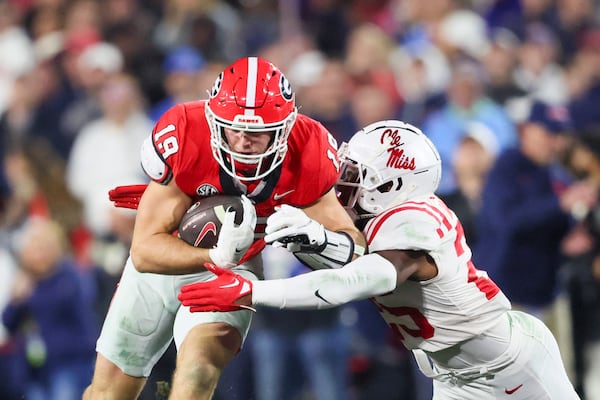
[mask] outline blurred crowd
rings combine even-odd
[[[542,317],[557,337],[569,374],[584,400],[600,400],[600,107],[600,1],[594,0],[143,0],[0,0],[0,308],[0,399],[77,399],[91,378],[95,341],[127,254],[135,212],[112,207],[106,192],[114,186],[147,182],[139,163],[139,146],[160,115],[175,103],[205,98],[218,72],[239,57],[258,54],[282,69],[294,88],[300,111],[322,122],[341,144],[360,127],[381,119],[402,119],[421,128],[440,149],[444,174],[438,194],[460,215],[477,266],[497,281],[514,305]],[[430,384],[413,366],[410,357],[391,336],[381,336],[378,317],[369,302],[359,303],[333,311],[258,313],[246,348],[225,373],[216,395],[223,399],[430,399]],[[174,356],[171,348],[156,368],[142,398],[160,398],[167,390]],[[300,273],[302,267],[282,254],[268,254],[266,276],[277,277]]]

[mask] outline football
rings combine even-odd
[[[216,245],[221,227],[227,210],[231,208],[237,213],[234,219],[236,224],[241,223],[243,216],[243,207],[241,197],[237,196],[225,195],[220,194],[204,198],[193,204],[185,213],[179,225],[178,232],[178,236],[187,243],[196,247],[205,248],[211,248]]]

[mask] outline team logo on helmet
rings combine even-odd
[[[388,149],[389,157],[385,166],[398,169],[405,169],[414,171],[416,168],[415,162],[415,158],[405,155],[404,149],[400,149],[393,147]]]
[[[390,146],[395,147],[400,146],[402,143],[403,145],[402,141],[401,136],[398,129],[390,129],[388,128],[384,130],[384,131],[381,135],[380,139],[380,143],[383,144],[388,143]]]
[[[398,129],[385,129],[381,135],[380,142],[383,144],[388,144],[389,148],[387,149],[389,156],[386,166],[391,168],[402,169],[415,170],[415,158],[405,154],[405,149],[401,148],[404,144]]]
[[[281,92],[283,97],[288,101],[292,100],[293,94],[293,93],[290,82],[287,80],[283,74],[281,74],[280,81],[279,83]]]
[[[221,88],[222,84],[223,76],[223,72],[221,72],[217,77],[210,91],[210,97],[213,98],[218,94]]]

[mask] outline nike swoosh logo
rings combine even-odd
[[[240,289],[240,294],[241,296],[245,295],[251,291],[251,288],[249,283],[245,281],[244,280],[242,287],[241,291]]]
[[[505,389],[505,393],[509,395],[513,394],[514,393],[518,390],[524,385],[522,383],[514,388],[509,390],[510,389]]]
[[[199,244],[209,232],[212,232],[215,236],[217,235],[215,223],[211,222],[206,223],[198,235],[195,241],[194,246],[198,246]]]
[[[220,286],[219,288],[223,289],[228,288],[235,287],[239,285],[239,283],[240,283],[238,278],[235,278],[233,282],[229,284]]]
[[[332,304],[324,298],[319,294],[319,290],[321,289],[317,289],[314,293],[314,295],[323,301],[329,304]]]
[[[276,193],[273,198],[274,198],[275,201],[279,200],[285,196],[295,191],[294,189],[293,189],[283,193]]]

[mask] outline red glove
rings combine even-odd
[[[189,306],[191,312],[198,312],[217,311],[222,312],[235,311],[244,309],[255,311],[249,304],[240,304],[235,302],[239,299],[252,294],[252,281],[245,278],[228,269],[218,267],[210,263],[206,263],[204,266],[218,277],[214,280],[203,282],[199,282],[182,286],[178,298],[184,306]]]
[[[109,191],[109,197],[110,201],[114,202],[115,207],[137,209],[141,198],[148,184],[137,184],[135,185],[119,186]]]

